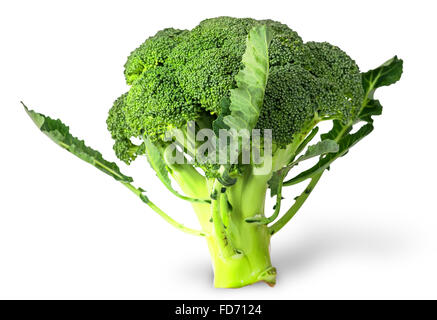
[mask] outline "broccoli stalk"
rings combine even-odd
[[[172,165],[170,169],[173,177],[184,193],[192,197],[204,197],[211,194],[211,204],[203,203],[191,203],[198,218],[200,224],[205,233],[214,268],[215,282],[215,287],[239,287],[260,281],[264,281],[271,285],[275,284],[276,270],[271,266],[269,247],[271,234],[266,224],[247,223],[246,219],[255,216],[264,215],[264,208],[266,192],[268,187],[267,183],[271,175],[263,176],[255,175],[248,169],[232,187],[225,187],[216,179],[204,179],[192,166],[182,165]]]
[[[132,178],[123,174],[115,163],[104,160],[101,154],[70,134],[69,129],[59,120],[55,120],[25,108],[40,130],[62,147],[115,179],[125,186],[173,227],[190,234],[205,237],[210,251],[214,270],[216,287],[239,287],[262,281],[272,286],[276,283],[276,270],[272,265],[270,255],[270,239],[290,221],[308,198],[323,175],[337,158],[342,157],[357,143],[373,131],[373,117],[382,114],[382,105],[373,97],[377,88],[393,84],[401,78],[403,61],[395,57],[375,69],[362,74],[353,60],[338,48],[327,43],[304,42],[296,33],[283,24],[269,20],[240,19],[221,17],[205,20],[192,30],[165,29],[147,40],[131,54],[125,66],[125,74],[130,90],[118,98],[109,112],[107,124],[115,143],[114,150],[118,158],[128,164],[140,156],[145,156],[158,178],[174,196],[191,204],[201,226],[199,230],[187,227],[162,210],[146,196],[144,189],[134,186]],[[203,152],[205,144],[197,140],[191,129],[207,129],[216,134],[224,130],[230,134],[224,146],[215,135],[210,141],[206,159],[200,160],[197,155]],[[248,163],[243,161],[248,146],[243,143],[257,140],[251,135],[254,129],[260,129],[260,164],[251,153]],[[308,181],[308,184],[288,209],[284,210],[287,199],[283,199],[283,189]],[[272,213],[265,209],[266,193],[270,190],[271,197],[277,197]],[[318,124],[323,121],[332,121],[332,129],[320,135]],[[308,169],[297,173],[298,164],[311,159],[317,162]],[[221,154],[226,156],[236,153],[236,161],[217,162]],[[131,137],[139,139],[139,144],[132,143]],[[178,184],[180,191],[173,187],[173,181]]]
[[[269,250],[270,242],[270,235],[267,225],[263,224],[247,223],[246,219],[255,216],[264,216],[264,208],[268,177],[255,175],[249,170],[232,186],[224,189],[218,182],[216,187],[225,192],[219,192],[215,201],[220,213],[212,217],[217,221],[213,223],[215,240],[210,245],[214,266],[216,287],[239,287],[260,281],[264,281],[270,285],[274,285],[276,281],[276,270],[271,263]]]

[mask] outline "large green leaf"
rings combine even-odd
[[[230,97],[231,103],[229,108],[231,113],[223,118],[223,122],[228,126],[233,129],[239,130],[243,129],[250,130],[254,128],[257,122],[264,99],[265,90],[268,78],[269,68],[268,48],[272,37],[271,32],[266,25],[263,25],[252,28],[248,35],[246,43],[246,49],[242,59],[243,68],[238,73],[235,78],[237,87],[231,90]]]
[[[69,127],[64,124],[59,120],[54,120],[44,115],[28,109],[23,103],[22,103],[27,113],[34,122],[38,128],[52,140],[59,145],[76,156],[92,165],[117,180],[123,182],[133,182],[132,178],[121,173],[119,167],[114,162],[110,162],[104,159],[101,153],[85,145],[84,141],[72,136],[69,131]]]
[[[101,153],[85,145],[84,141],[78,139],[70,134],[68,127],[59,120],[54,120],[40,113],[30,110],[22,103],[27,113],[39,129],[57,144],[81,159],[91,164],[100,170],[109,175],[121,183],[136,195],[153,210],[171,225],[180,230],[193,235],[206,236],[207,234],[201,230],[196,230],[186,227],[179,222],[173,219],[158,207],[143,193],[146,191],[141,188],[137,188],[132,185],[133,179],[121,173],[118,167],[115,163],[103,159]]]

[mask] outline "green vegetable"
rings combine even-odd
[[[239,287],[261,281],[274,286],[277,272],[271,263],[269,249],[271,236],[279,231],[297,212],[309,196],[325,171],[339,158],[349,152],[350,148],[373,131],[374,117],[382,114],[382,105],[373,97],[377,88],[393,84],[401,78],[403,61],[394,57],[376,69],[362,73],[354,61],[342,50],[328,43],[304,42],[295,32],[285,25],[274,21],[220,17],[203,21],[192,30],[165,29],[148,39],[128,56],[124,73],[130,90],[115,100],[107,119],[107,125],[114,142],[114,151],[118,158],[128,164],[138,157],[145,156],[157,177],[174,196],[190,202],[198,218],[201,230],[190,229],[172,219],[150,200],[143,189],[133,185],[133,179],[123,174],[115,163],[104,160],[101,154],[71,135],[68,128],[59,120],[55,120],[25,108],[40,130],[65,149],[119,181],[135,194],[148,206],[172,225],[185,232],[205,237],[212,256],[216,287]],[[308,185],[287,210],[281,210],[288,201],[282,198],[284,188],[307,181]],[[265,196],[269,188],[272,197],[276,197],[276,204],[271,213],[265,211]],[[319,134],[318,124],[323,121],[332,121],[332,130]],[[195,137],[203,129],[207,129],[215,136],[204,141]],[[259,157],[247,151],[254,149],[246,142],[259,142]],[[313,161],[313,166],[299,172],[299,163]],[[216,135],[225,130],[230,134],[224,143]],[[181,191],[175,190],[172,181],[177,183]],[[251,135],[259,128],[259,137]],[[218,162],[224,154],[227,161]]]

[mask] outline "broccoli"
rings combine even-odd
[[[148,39],[130,54],[125,65],[124,74],[130,89],[115,100],[107,119],[107,126],[114,141],[114,150],[117,157],[127,164],[144,155],[159,179],[174,196],[190,202],[199,220],[200,230],[192,229],[173,219],[148,198],[144,189],[134,186],[132,178],[123,174],[115,163],[106,161],[101,154],[70,134],[68,127],[61,122],[25,108],[40,130],[62,147],[111,176],[129,189],[154,211],[175,227],[187,233],[205,237],[212,257],[216,287],[239,287],[262,281],[273,286],[276,281],[276,270],[271,263],[269,249],[271,237],[284,227],[302,206],[322,176],[335,160],[345,155],[353,145],[372,132],[374,117],[382,113],[382,105],[373,96],[377,88],[395,83],[401,78],[403,62],[395,56],[377,68],[363,73],[349,56],[339,48],[328,43],[304,42],[295,31],[277,21],[220,17],[205,20],[192,30],[164,29]],[[288,200],[282,197],[282,189],[305,181],[309,183],[286,211],[280,208]],[[267,190],[276,202],[272,211],[264,209]],[[314,165],[301,172],[295,172],[298,163],[313,159]],[[333,128],[320,135],[318,124],[330,120]],[[229,133],[223,141],[221,136],[223,132]]]

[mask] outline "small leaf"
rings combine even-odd
[[[282,172],[280,169],[272,174],[272,176],[268,182],[269,187],[270,189],[270,193],[271,197],[273,197],[277,195],[280,182],[280,181],[282,178]]]
[[[289,186],[303,181],[310,178],[326,169],[328,169],[332,162],[338,158],[344,156],[349,150],[352,147],[362,139],[373,131],[373,126],[370,122],[362,127],[354,134],[349,134],[345,136],[340,140],[338,144],[339,148],[338,152],[334,153],[329,153],[324,157],[320,159],[318,163],[309,169],[301,173],[295,177],[285,182],[284,181],[284,185]]]
[[[72,136],[69,131],[69,127],[64,124],[59,120],[54,120],[44,115],[28,109],[22,102],[26,112],[40,130],[56,143],[68,151],[119,181],[124,182],[133,182],[132,178],[121,173],[119,167],[114,162],[110,162],[104,159],[101,153],[85,145],[84,141]]]
[[[372,93],[376,89],[383,86],[388,86],[398,81],[401,77],[403,70],[403,61],[396,56],[391,59],[387,61],[379,67],[375,69],[362,73],[362,79],[364,90],[368,93]],[[372,95],[369,96],[372,98]]]
[[[308,147],[304,155],[303,155],[296,160],[291,162],[289,165],[275,172],[274,172],[272,176],[268,182],[269,187],[271,191],[271,197],[277,195],[281,187],[281,183],[292,167],[298,164],[299,162],[330,153],[337,153],[339,150],[339,145],[333,140],[322,140],[316,144]]]
[[[309,146],[305,154],[298,158],[297,160],[293,161],[291,165],[294,165],[302,161],[315,157],[330,153],[335,153],[339,151],[339,145],[333,140],[327,139],[321,141],[314,145]]]

